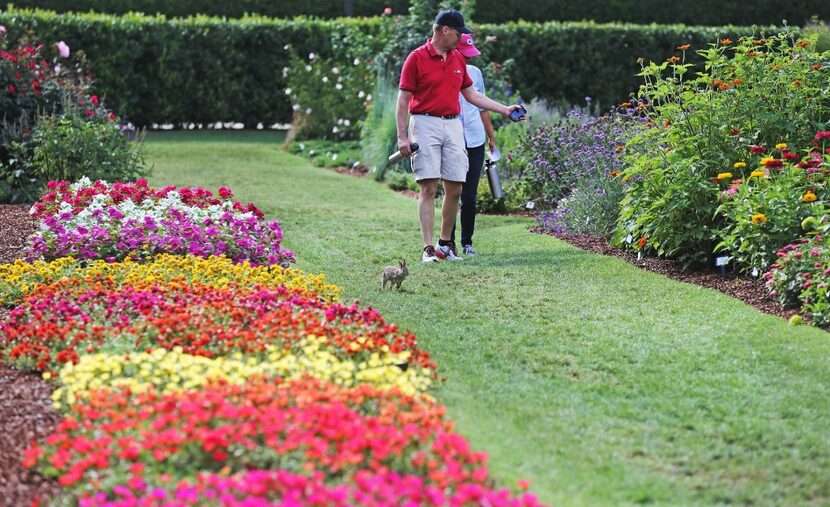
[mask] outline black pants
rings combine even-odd
[[[477,211],[476,204],[477,190],[481,176],[484,160],[486,143],[480,146],[467,149],[469,165],[465,183],[463,185],[461,196],[461,245],[472,245],[472,238],[474,231]],[[450,240],[455,240],[456,228],[454,223]]]

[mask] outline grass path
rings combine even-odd
[[[253,202],[283,225],[286,247],[296,252],[301,270],[326,273],[330,281],[344,287],[343,299],[377,307],[388,320],[412,329],[448,380],[436,393],[475,448],[489,452],[493,474],[506,486],[527,477],[542,501],[559,506],[631,505],[635,504],[696,505],[727,503],[762,505],[829,504],[830,496],[830,334],[810,328],[794,327],[715,291],[684,284],[633,267],[621,260],[587,253],[555,239],[528,233],[529,219],[481,216],[475,240],[480,256],[457,263],[421,266],[416,203],[378,184],[320,169],[279,150],[278,134],[260,132],[153,133],[147,138],[146,156],[156,166],[152,183],[232,188],[240,200]],[[395,264],[398,257],[406,258],[411,272],[400,293],[380,290],[381,267]]]

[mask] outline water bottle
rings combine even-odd
[[[499,200],[504,198],[505,194],[504,190],[500,181],[500,178],[494,163],[492,160],[488,160],[485,164],[486,168],[486,174],[491,195],[494,200]]]
[[[404,158],[402,155],[400,149],[388,157],[389,164],[394,164],[400,162]],[[419,149],[419,145],[416,143],[411,143],[410,147],[413,154]]]

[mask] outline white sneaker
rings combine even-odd
[[[456,254],[456,250],[454,242],[451,242],[447,245],[439,245],[435,250],[436,255],[440,258],[452,261],[460,261],[464,259]]]
[[[470,256],[475,256],[478,254],[477,253],[472,246],[473,245],[463,245],[462,247],[462,251],[465,255]]]
[[[439,258],[436,254],[436,249],[432,246],[428,246],[424,248],[422,256],[422,262],[426,263],[439,262]]]

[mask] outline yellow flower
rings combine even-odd
[[[754,170],[750,175],[750,177],[764,177],[766,174],[767,173],[763,170]]]
[[[788,148],[788,145],[785,143],[779,143],[775,145],[775,148],[779,150],[783,150]]]
[[[807,191],[802,197],[802,201],[808,203],[813,202],[817,200],[817,196],[812,192],[811,191]]]
[[[765,215],[761,213],[758,213],[752,216],[752,223],[755,225],[759,225],[764,223],[768,220],[767,219]]]
[[[737,162],[732,166],[736,169],[738,169],[745,168],[747,164],[744,162]]]
[[[769,162],[775,159],[773,158],[775,157],[764,157],[760,160],[760,164],[762,165],[766,165]]]
[[[726,172],[724,173],[720,173],[717,175],[717,179],[719,180],[724,179],[728,179],[733,177],[733,174],[730,172]]]

